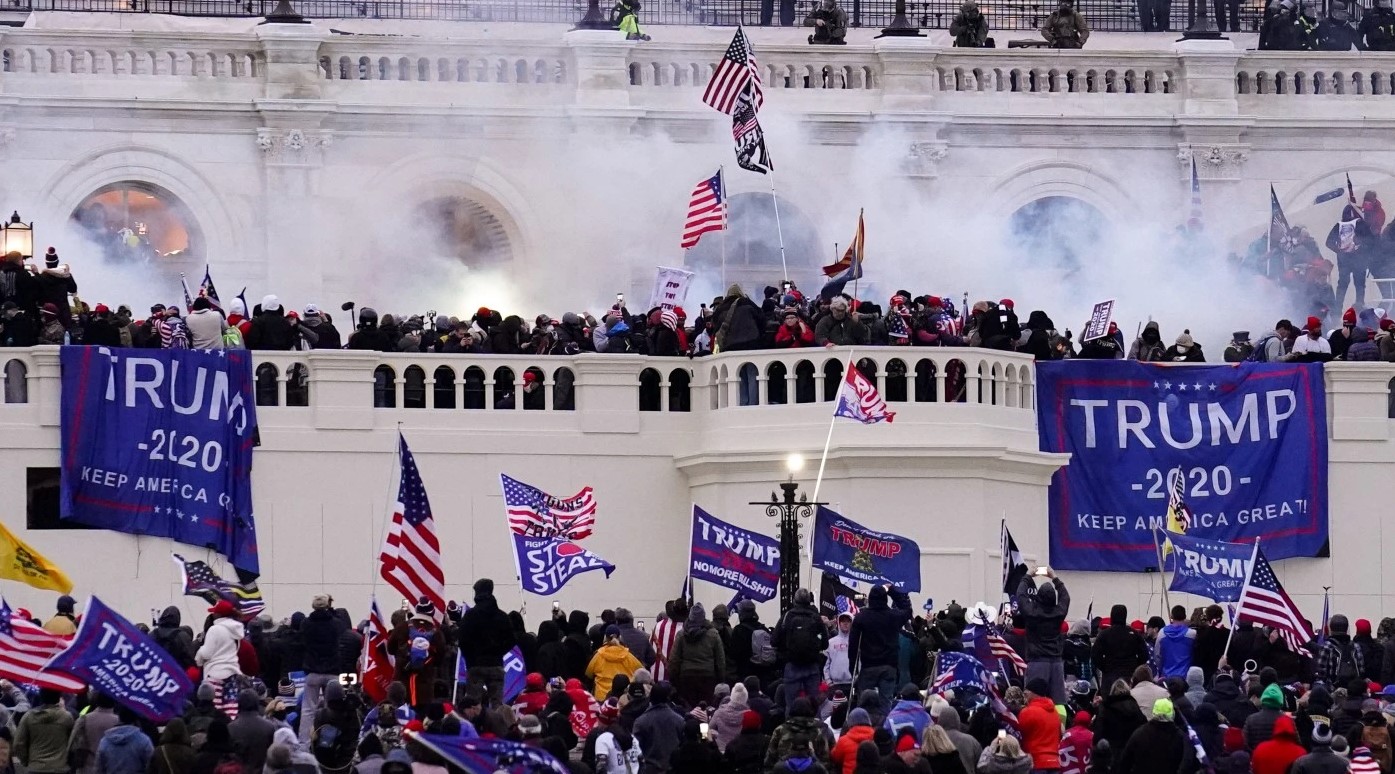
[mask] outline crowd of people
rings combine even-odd
[[[1073,614],[1068,587],[1048,567],[1020,579],[1012,605],[946,608],[916,616],[908,596],[892,588],[873,586],[855,610],[841,609],[801,588],[779,620],[765,623],[751,601],[711,609],[684,597],[668,602],[646,631],[646,617],[620,606],[591,615],[557,609],[532,632],[519,613],[502,610],[490,579],[477,580],[470,604],[450,602],[443,616],[425,599],[394,612],[385,643],[324,593],[277,625],[267,615],[245,621],[228,601],[215,604],[197,635],[171,606],[145,629],[199,684],[183,716],[156,728],[95,689],[74,697],[0,681],[0,769],[46,774],[186,774],[461,771],[419,736],[507,739],[544,750],[576,774],[818,774],[1021,774],[1055,772],[1062,774],[1389,774],[1392,766],[1389,727],[1395,715],[1395,618],[1372,624],[1335,614],[1302,652],[1290,649],[1280,634],[1242,621],[1231,630],[1219,605],[1133,620],[1123,604],[1102,619]],[[993,683],[955,685],[935,679],[944,654],[979,652],[972,641],[991,626],[1026,663],[1021,672],[1008,657],[987,665]],[[378,701],[358,682],[365,639],[396,660]],[[64,596],[44,628],[61,635],[76,629],[73,599]],[[516,648],[527,670],[521,692],[505,696],[505,660]],[[457,673],[457,654],[469,668],[463,681]]]

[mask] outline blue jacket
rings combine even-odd
[[[1196,635],[1195,631],[1186,623],[1170,623],[1162,629],[1157,641],[1159,656],[1160,677],[1165,678],[1175,677],[1185,679],[1191,664]]]
[[[902,699],[897,701],[887,716],[884,725],[891,733],[892,739],[899,738],[901,728],[908,727],[913,729],[917,745],[922,743],[925,731],[931,724],[931,718],[919,701]]]
[[[138,727],[130,725],[121,725],[112,728],[103,736],[98,749],[98,770],[106,774],[145,774],[153,754],[153,743]]]

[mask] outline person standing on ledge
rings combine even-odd
[[[810,44],[844,45],[848,22],[846,11],[837,5],[837,0],[821,0],[810,12],[804,21],[804,27],[814,27],[814,34],[807,39]]]
[[[624,35],[626,40],[635,40],[648,41],[652,39],[640,29],[637,17],[637,12],[641,6],[639,0],[619,0],[611,11],[611,20]]]
[[[1088,39],[1090,31],[1084,16],[1075,9],[1074,0],[1060,0],[1057,9],[1044,21],[1040,30],[1049,47],[1063,49],[1082,49]]]

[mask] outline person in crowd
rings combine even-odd
[[[1334,0],[1328,4],[1327,12],[1318,23],[1314,33],[1317,51],[1338,51],[1365,50],[1361,35],[1351,20],[1350,9],[1343,0]],[[1379,230],[1371,232],[1378,236]]]
[[[69,301],[69,295],[78,293],[77,285],[68,265],[60,263],[59,256],[54,247],[47,247],[44,267],[31,269],[33,291],[36,302],[41,305],[50,304],[54,305],[59,324],[66,328],[72,326],[74,314]]]
[[[101,774],[97,758],[98,747],[105,733],[119,724],[119,719],[116,710],[116,702],[108,695],[94,689],[89,689],[92,701],[87,712],[78,717],[73,728],[68,749],[68,757],[75,767],[77,774]]]
[[[819,0],[805,19],[804,26],[814,28],[814,32],[808,39],[809,44],[821,44],[842,45],[846,43],[845,39],[848,25],[847,13],[837,4],[837,0]]]
[[[1181,770],[1189,745],[1185,733],[1175,720],[1175,709],[1171,700],[1159,697],[1152,706],[1151,718],[1134,732],[1122,749],[1115,770],[1116,774],[1173,774]]]
[[[923,741],[925,731],[933,722],[924,706],[923,698],[917,686],[913,683],[907,683],[901,689],[895,702],[887,713],[884,724],[893,737],[898,737],[905,733],[909,732],[919,743]]]
[[[720,751],[724,752],[741,733],[744,715],[749,709],[749,692],[743,683],[737,683],[731,687],[730,696],[722,702],[710,716],[709,721],[712,736]]]
[[[725,680],[726,658],[720,637],[707,619],[705,608],[701,603],[694,603],[690,609],[681,635],[677,638],[670,661],[670,676],[679,697],[689,706],[695,706],[711,697],[716,685]]]
[[[951,22],[949,33],[953,41],[952,46],[966,48],[978,48],[991,47],[989,39],[989,26],[976,0],[965,0],[960,6],[959,11]]]
[[[1070,595],[1064,584],[1048,566],[1044,575],[1047,581],[1038,588],[1032,575],[1023,576],[1015,595],[1026,633],[1026,646],[1024,656],[1028,663],[1027,678],[1041,677],[1048,687],[1046,695],[1056,702],[1064,704],[1066,700],[1064,677],[1062,627],[1069,613]]]
[[[1080,708],[1071,717],[1071,722],[1062,739],[1060,752],[1063,774],[1083,774],[1090,764],[1093,751],[1095,738],[1091,726],[1093,718],[1089,711]]]
[[[604,630],[604,641],[601,647],[596,650],[585,671],[587,677],[594,679],[595,693],[597,697],[606,697],[610,694],[612,683],[617,676],[630,677],[644,666],[622,642],[620,626],[611,623]]]
[[[898,677],[900,629],[910,621],[912,614],[909,597],[894,587],[874,586],[868,594],[868,604],[855,617],[850,629],[848,655],[850,663],[860,664],[854,688],[858,696],[865,690],[874,689],[879,693],[882,704],[889,706],[895,695]]]
[[[733,774],[765,774],[764,761],[770,738],[764,733],[762,715],[754,710],[748,710],[742,714],[740,734],[728,744],[723,754],[723,760],[727,770]]]
[[[1366,258],[1372,253],[1375,237],[1357,205],[1349,204],[1344,206],[1340,220],[1331,227],[1324,245],[1337,256],[1338,279],[1335,292],[1338,303],[1344,303],[1349,283],[1355,285],[1355,307],[1364,307],[1367,267]],[[1337,1],[1334,6],[1343,5]],[[1300,18],[1300,25],[1304,23]]]
[[[263,716],[260,698],[256,691],[251,689],[243,689],[238,696],[238,708],[236,718],[229,723],[228,730],[234,748],[239,751],[244,763],[244,771],[250,774],[260,771],[265,763],[267,751],[270,747],[277,727],[275,723]]]
[[[828,640],[823,671],[824,682],[833,690],[842,690],[845,694],[852,689],[853,676],[848,656],[849,634],[854,616],[848,611],[840,611],[836,617],[832,636]]]
[[[435,699],[435,675],[444,661],[447,647],[443,630],[436,622],[436,608],[429,598],[422,596],[415,602],[405,627],[399,627],[389,634],[387,648],[394,655],[395,680],[406,686],[410,703],[415,707],[422,708],[430,705]],[[342,625],[339,631],[341,636],[350,628]]]
[[[1296,727],[1292,718],[1286,714],[1280,714],[1274,724],[1271,737],[1255,746],[1252,755],[1252,769],[1255,774],[1288,774],[1293,764],[1308,753],[1299,742]]]
[[[1295,339],[1291,349],[1291,355],[1289,359],[1300,362],[1324,362],[1332,359],[1333,353],[1329,341],[1323,337],[1322,322],[1317,316],[1309,316],[1304,327],[1305,335],[1299,336]]]
[[[1364,678],[1366,674],[1365,652],[1352,639],[1348,631],[1349,625],[1348,617],[1341,614],[1333,614],[1329,620],[1329,634],[1317,657],[1316,675],[1318,679],[1332,685],[1348,685],[1354,680]]]
[[[863,742],[869,742],[873,740],[875,729],[872,727],[870,717],[866,710],[861,708],[855,708],[847,713],[847,727],[840,736],[830,752],[830,760],[836,767],[840,767],[843,774],[853,774],[857,765],[857,752]]]
[[[221,313],[213,308],[209,299],[203,295],[194,300],[190,314],[186,318],[185,323],[189,330],[190,348],[204,350],[218,350],[224,348],[224,331],[227,326]]]
[[[1363,40],[1365,50],[1376,51],[1395,51],[1395,9],[1392,9],[1392,0],[1374,0],[1373,6],[1365,11],[1360,23],[1359,31]]]
[[[1347,759],[1335,753],[1332,748],[1333,733],[1329,724],[1319,722],[1313,727],[1310,752],[1294,761],[1289,774],[1345,774],[1351,769]]]
[[[67,774],[70,769],[68,759],[69,742],[76,722],[62,705],[62,694],[50,688],[40,688],[33,708],[23,714],[14,736],[13,755],[18,764],[32,774]]]
[[[1174,605],[1170,612],[1170,622],[1160,633],[1157,643],[1159,670],[1159,677],[1163,679],[1174,678],[1185,678],[1191,665],[1196,636],[1196,632],[1189,624],[1186,608],[1180,605]]]
[[[103,735],[96,754],[96,770],[106,774],[146,774],[152,760],[154,749],[153,743],[140,727],[140,719],[132,710],[123,706],[117,710],[118,723]]]
[[[1170,31],[1170,20],[1171,0],[1140,0],[1136,3],[1142,31],[1147,32],[1165,32]]]
[[[949,738],[959,752],[965,771],[971,774],[976,770],[983,748],[979,741],[962,729],[962,722],[958,710],[948,703],[936,709],[934,716],[936,725],[944,729]]]
[[[338,349],[342,348],[341,334],[326,314],[322,312],[316,304],[307,304],[303,312],[300,325],[308,334],[314,334],[313,349]]]
[[[777,727],[771,737],[765,759],[766,769],[774,769],[778,764],[787,760],[794,754],[806,749],[810,751],[815,761],[829,760],[829,750],[832,745],[831,732],[816,716],[813,703],[806,697],[801,697],[792,704],[785,721]]]
[[[1354,339],[1354,334],[1357,328],[1357,313],[1355,308],[1349,307],[1343,312],[1340,328],[1332,332],[1327,338],[1333,359],[1344,359],[1347,351]]]
[[[1159,326],[1156,321],[1149,320],[1144,326],[1140,334],[1128,351],[1127,359],[1143,362],[1161,362],[1166,348],[1162,343]]]
[[[1232,334],[1232,338],[1223,351],[1223,361],[1229,363],[1245,362],[1251,358],[1255,348],[1250,339],[1250,331],[1236,331]]]
[[[1285,698],[1282,690],[1277,683],[1271,683],[1262,689],[1259,710],[1250,715],[1245,721],[1243,733],[1246,747],[1253,752],[1262,744],[1273,737],[1275,730],[1275,723],[1284,713]],[[1296,738],[1296,726],[1294,732]]]
[[[249,350],[260,350],[283,351],[295,349],[297,341],[292,322],[285,314],[280,299],[274,295],[267,295],[262,300],[259,313],[255,315],[245,336],[245,344]]]
[[[1149,708],[1153,707],[1157,699],[1169,697],[1169,692],[1155,681],[1151,667],[1146,664],[1137,668],[1132,676],[1130,692],[1140,708]],[[1149,710],[1145,710],[1144,715],[1151,717]]]
[[[958,750],[950,739],[944,729],[937,726],[931,726],[926,729],[921,748],[922,759],[928,764],[932,774],[969,774],[969,770],[965,769]]]
[[[1060,753],[1061,731],[1061,722],[1051,695],[1051,685],[1045,677],[1035,676],[1028,679],[1025,689],[1027,704],[1019,714],[1023,750],[1033,758],[1033,771],[1053,771],[1061,769]]]
[[[100,346],[115,347],[130,346],[129,341],[123,341],[123,335],[124,327],[118,325],[113,316],[109,307],[105,304],[99,303],[94,308],[81,330],[81,340],[83,344],[90,346]]]
[[[1189,330],[1184,330],[1184,333],[1178,336],[1173,345],[1165,350],[1162,357],[1162,362],[1177,362],[1204,363],[1205,359],[1201,346],[1196,343]]]
[[[773,644],[784,663],[783,680],[786,714],[790,711],[796,699],[806,697],[816,704],[821,702],[819,690],[828,642],[828,632],[815,607],[812,591],[802,588],[796,590],[792,606],[784,613],[776,627],[773,637]]]
[[[159,737],[159,745],[154,748],[149,767],[150,774],[186,774],[193,771],[196,754],[191,744],[186,724],[182,718],[174,718],[167,722]]]
[[[241,642],[245,636],[245,627],[239,619],[237,607],[227,600],[221,600],[207,611],[213,619],[204,633],[202,645],[195,654],[195,662],[202,670],[204,681],[219,689],[226,680],[242,674],[238,654]]]
[[[61,346],[68,343],[69,334],[59,318],[56,306],[51,303],[43,303],[40,310],[40,324],[38,332],[38,344],[43,345]]]
[[[869,330],[850,313],[848,300],[838,295],[830,302],[828,314],[820,318],[815,327],[815,343],[821,347],[866,345],[869,340]]]
[[[506,614],[500,609],[494,595],[494,585],[492,580],[483,577],[474,583],[474,605],[464,613],[458,628],[458,640],[459,652],[469,666],[470,684],[481,691],[484,703],[489,706],[500,698],[503,684],[503,657],[516,645],[514,632]],[[540,626],[540,644],[543,639]]]
[[[648,698],[648,707],[634,723],[633,734],[641,749],[641,771],[670,772],[671,759],[681,742],[685,719],[672,707],[673,689],[668,683],[661,682],[655,684]]]
[[[1034,758],[1023,751],[1017,739],[1003,732],[997,736],[983,751],[977,763],[977,771],[981,774],[1027,774],[1033,769]]]
[[[640,28],[637,14],[641,7],[639,0],[619,0],[611,10],[610,19],[613,26],[625,34],[625,40],[631,40],[648,41],[652,39]]]
[[[797,310],[787,309],[784,313],[783,322],[776,332],[774,342],[775,348],[790,348],[809,347],[814,345],[815,337],[814,330],[800,315]]]
[[[1102,628],[1092,647],[1092,657],[1096,670],[1101,674],[1100,683],[1102,692],[1119,680],[1128,680],[1135,669],[1148,661],[1148,648],[1142,637],[1128,625],[1126,605],[1114,605],[1111,609],[1108,625]]]
[[[332,605],[333,601],[329,595],[321,593],[314,596],[311,601],[311,611],[302,624],[300,630],[304,650],[303,665],[306,675],[298,735],[303,739],[308,738],[314,726],[314,716],[321,702],[324,687],[341,673],[338,655],[338,642],[341,624],[333,613]]]
[[[1048,46],[1052,48],[1069,49],[1082,49],[1089,38],[1090,30],[1084,16],[1076,10],[1073,0],[1060,0],[1055,10],[1043,22],[1040,31]]]

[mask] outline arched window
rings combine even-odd
[[[309,372],[307,366],[301,363],[294,363],[287,368],[286,394],[286,405],[293,407],[305,407],[310,405],[310,395]]]
[[[374,406],[378,408],[394,408],[396,404],[396,372],[389,366],[385,364],[374,368]]]
[[[410,219],[415,251],[455,260],[471,268],[485,268],[507,263],[512,257],[510,241],[503,223],[489,210],[477,201],[461,196],[440,196],[420,203],[412,213]]]
[[[0,376],[4,383],[4,403],[27,403],[27,366],[22,360],[12,359],[5,363],[3,372]]]
[[[788,403],[787,388],[787,376],[788,372],[785,364],[779,361],[772,361],[766,369],[768,405],[782,405]]]
[[[1017,252],[1035,265],[1054,264],[1071,273],[1081,268],[1083,256],[1091,255],[1107,229],[1107,220],[1095,207],[1079,199],[1065,196],[1051,196],[1036,200],[1020,208],[1012,214],[1009,224],[1012,243]]]
[[[106,260],[118,263],[144,263],[172,259],[197,262],[205,259],[202,232],[186,205],[166,189],[142,181],[125,181],[103,187],[87,197],[71,215],[72,224],[94,244]]]
[[[669,373],[669,412],[687,412],[691,411],[690,390],[691,377],[686,369],[675,369]]]
[[[514,372],[510,368],[500,367],[495,370],[493,378],[494,382],[493,391],[494,408],[501,410],[511,410],[517,408],[517,401],[515,393]]]
[[[661,375],[659,371],[653,368],[645,368],[639,374],[639,412],[656,412],[661,410]]]
[[[575,410],[575,376],[571,369],[563,367],[555,370],[553,376],[553,402],[552,409],[559,411],[570,411]]]
[[[899,359],[893,358],[887,362],[885,382],[884,397],[889,402],[904,402],[908,401],[907,378],[907,368],[905,362]]]
[[[522,387],[523,397],[523,410],[544,410],[546,406],[546,393],[545,374],[540,368],[533,366],[526,369],[524,373],[524,382]]]
[[[738,193],[728,197],[728,227],[725,234],[710,234],[687,252],[685,262],[689,268],[728,283],[738,282],[751,287],[744,288],[759,301],[758,288],[782,274],[780,244],[777,238],[775,203],[769,193]],[[791,203],[781,199],[778,214],[785,241],[785,258],[795,279],[814,277],[816,267],[829,262],[822,259],[832,247],[820,242],[817,225]]]
[[[835,400],[844,376],[844,365],[841,359],[827,360],[823,367],[824,377],[823,402],[829,402]]]
[[[484,370],[477,366],[470,366],[464,371],[463,408],[470,410],[480,410],[486,408],[487,402],[486,387],[485,383],[486,377]]]
[[[257,406],[279,406],[279,387],[278,383],[279,371],[273,363],[262,363],[255,368],[255,401]]]
[[[454,409],[456,405],[455,372],[450,367],[442,365],[435,369],[433,373],[433,407],[439,409]]]
[[[424,369],[416,365],[410,365],[404,371],[403,408],[418,409],[426,407],[426,397],[425,374]]]
[[[815,366],[811,361],[803,360],[798,363],[795,368],[796,381],[795,388],[795,398],[797,403],[813,403],[815,399]]]
[[[914,386],[916,402],[937,402],[939,393],[938,368],[934,361],[927,359],[922,359],[917,362],[915,369],[915,379]]]

